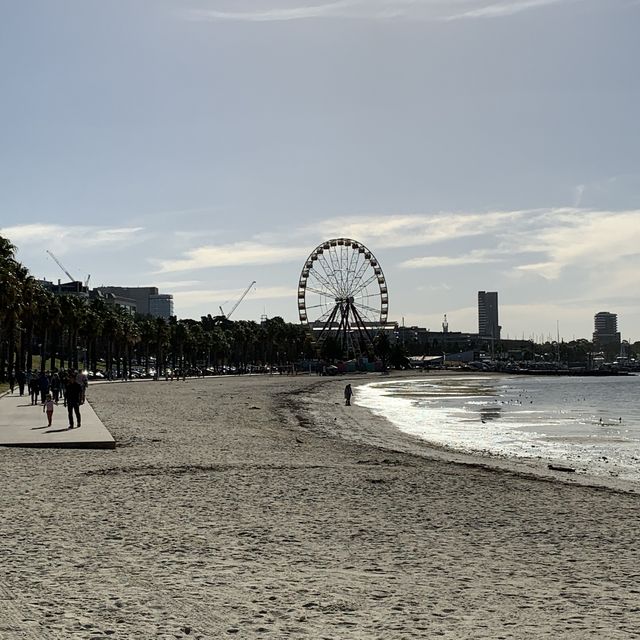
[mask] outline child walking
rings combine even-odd
[[[52,418],[55,404],[51,393],[48,393],[45,402],[43,406],[43,412],[47,411],[46,412],[48,421],[48,426],[52,426]]]

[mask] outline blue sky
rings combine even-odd
[[[366,244],[379,259],[389,284],[390,318],[438,330],[445,312],[452,330],[475,331],[477,290],[499,290],[503,336],[555,336],[557,320],[564,338],[590,335],[596,311],[617,311],[623,338],[640,339],[638,276],[640,272],[640,38],[640,3],[636,0],[237,0],[0,1],[0,232],[19,246],[19,257],[36,276],[57,279],[63,275],[44,250],[52,250],[72,273],[97,285],[156,285],[173,295],[179,317],[196,317],[230,307],[252,280],[258,281],[234,316],[257,320],[262,313],[297,321],[296,286],[304,258],[323,240],[346,235]]]

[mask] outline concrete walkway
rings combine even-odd
[[[16,391],[13,395],[9,394],[0,397],[0,446],[40,447],[93,448],[115,448],[115,440],[100,420],[88,402],[80,406],[82,427],[69,430],[67,409],[61,402],[55,407],[51,427],[47,427],[47,418],[40,404],[32,406],[28,396],[19,396]]]

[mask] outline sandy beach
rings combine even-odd
[[[0,449],[2,483],[0,533],[0,639],[139,638],[381,638],[640,638],[639,494],[589,485],[589,478],[563,483],[542,469],[516,467],[507,461],[486,468],[487,461],[434,450],[398,431],[359,406],[343,407],[342,390],[346,381],[296,375],[92,385],[88,399],[119,445],[114,451]],[[352,384],[373,380],[353,377]]]

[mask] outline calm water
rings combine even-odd
[[[356,402],[387,418],[403,431],[423,438],[432,443],[469,452],[480,452],[503,456],[561,460],[573,467],[599,475],[616,476],[622,479],[640,481],[640,377],[555,377],[460,375],[390,381],[370,384],[358,389]]]

